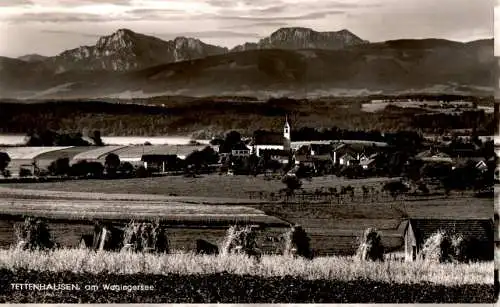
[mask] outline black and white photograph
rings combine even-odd
[[[500,39],[500,3],[491,0],[0,0],[0,304],[131,303],[151,304],[338,304],[495,303],[498,299],[500,174],[499,157]]]

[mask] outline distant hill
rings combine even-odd
[[[40,62],[46,60],[48,57],[37,54],[29,54],[16,58],[18,59],[27,62]]]
[[[257,43],[249,43],[230,52],[225,48],[206,44],[196,39],[182,37],[167,41],[123,29],[99,39],[96,45],[69,50],[40,62],[26,62],[18,59],[0,58],[0,97],[19,98],[43,98],[144,97],[161,95],[216,96],[292,96],[382,94],[413,92],[460,94],[492,94],[492,86],[498,82],[493,67],[497,64],[493,55],[493,40],[481,40],[465,43],[439,39],[408,39],[371,43],[363,40],[346,30],[335,32],[318,32],[305,28],[282,28]]]

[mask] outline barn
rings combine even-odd
[[[410,219],[404,222],[404,243],[405,261],[415,261],[425,241],[436,232],[440,231],[444,231],[448,233],[460,235],[465,238],[473,239],[475,243],[474,253],[469,256],[478,260],[492,260],[494,253],[494,242],[493,223],[492,219],[438,219],[428,218],[424,219]]]

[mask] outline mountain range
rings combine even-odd
[[[487,93],[495,82],[493,47],[493,40],[482,40],[464,43],[439,39],[399,40],[371,43],[344,29],[336,32],[319,32],[306,28],[282,28],[255,43],[247,43],[230,49],[205,43],[195,38],[178,37],[167,41],[121,28],[111,35],[99,38],[95,45],[67,50],[51,58],[32,54],[15,59],[0,56],[0,98],[56,98],[125,97],[164,95],[276,95],[295,96],[403,92],[414,91],[466,93]]]

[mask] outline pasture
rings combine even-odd
[[[7,187],[19,189],[49,190],[54,191],[77,192],[133,194],[147,194],[225,198],[248,198],[253,194],[260,192],[269,193],[277,193],[286,186],[280,180],[268,178],[262,175],[256,176],[233,176],[212,174],[200,176],[193,178],[187,178],[183,176],[168,176],[149,178],[139,178],[108,180],[85,180],[58,182],[2,184],[1,187]],[[313,177],[311,181],[303,180],[302,188],[306,190],[313,190],[321,188],[345,186],[350,185],[356,188],[363,185],[379,187],[390,179],[386,178],[348,179],[333,176]]]

